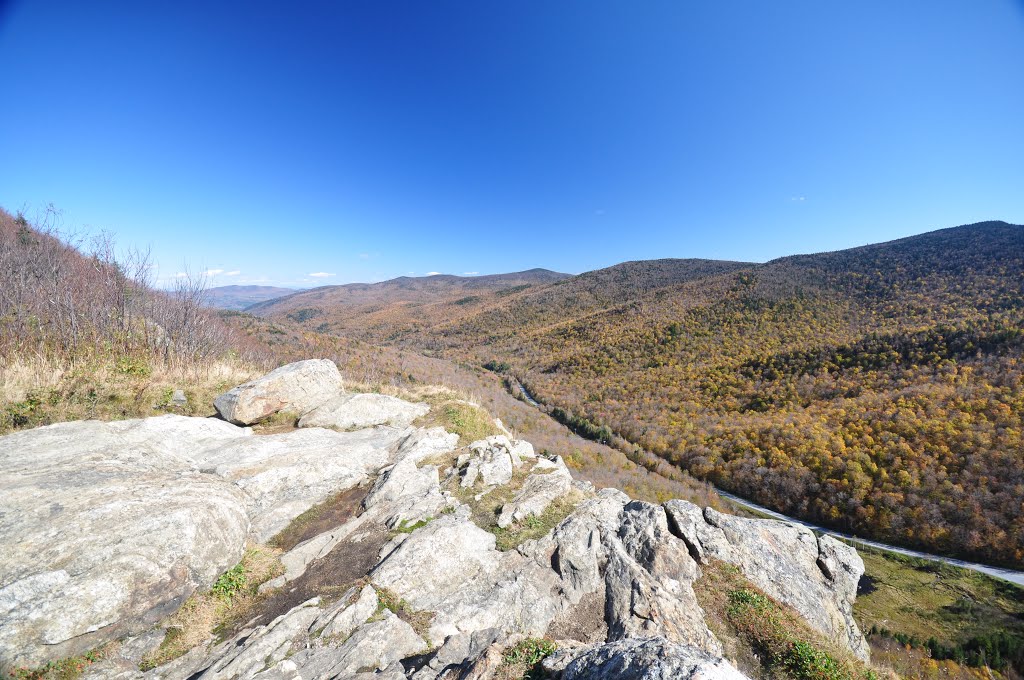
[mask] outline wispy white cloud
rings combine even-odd
[[[224,269],[209,269],[204,271],[202,275],[212,277],[224,273]]]
[[[336,275],[335,273],[321,272],[313,272],[308,275],[309,277],[320,278],[332,277]]]
[[[358,257],[360,258],[358,259],[366,260],[370,259],[371,255],[368,253],[359,253]]]
[[[234,271],[229,271],[224,273],[225,276],[236,276],[241,274],[241,270],[232,270]]]
[[[807,199],[803,196],[794,196],[796,197],[792,197],[789,199],[793,202],[803,202]]]
[[[472,271],[468,272],[464,272],[460,275],[462,276],[478,276],[479,272],[475,271]]]
[[[188,273],[186,272],[177,272],[174,276],[174,278],[184,278],[188,277]]]
[[[428,272],[424,275],[427,276],[434,276],[442,274],[440,273],[442,272],[433,271],[432,272]]]

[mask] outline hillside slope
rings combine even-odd
[[[1024,227],[989,221],[846,251],[789,257],[758,265],[690,262],[688,275],[664,275],[665,261],[632,263],[517,292],[427,323],[397,322],[393,307],[375,310],[375,321],[350,332],[370,342],[396,344],[510,370],[545,404],[557,406],[575,422],[598,423],[706,480],[784,512],[885,541],[1017,565],[1024,563],[1024,516],[1019,505],[1024,487],[1024,398],[1021,329],[1024,325]],[[350,334],[346,325],[330,326],[331,333]]]
[[[288,295],[294,293],[296,289],[271,286],[245,285],[230,285],[213,287],[206,290],[206,298],[208,306],[219,309],[240,311],[252,305]]]
[[[319,330],[334,332],[352,337],[376,337],[383,333],[394,334],[408,328],[428,327],[440,320],[471,316],[484,306],[517,292],[559,281],[570,276],[543,269],[533,269],[528,271],[482,276],[437,275],[422,277],[402,277],[374,284],[351,284],[316,288],[252,306],[248,311],[265,317],[291,320]]]

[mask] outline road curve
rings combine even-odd
[[[827,534],[850,542],[864,545],[881,550],[931,561],[943,563],[971,570],[1004,580],[1024,587],[1024,572],[965,561],[912,550],[861,538],[836,531],[784,515],[770,509],[716,488],[718,495],[739,505],[770,517],[806,527],[816,532]]]
[[[947,564],[967,569],[1010,582],[1024,588],[1024,571],[1019,571],[960,560],[931,554],[860,538],[822,527],[812,523],[790,517],[717,488],[713,487],[720,496],[742,506],[773,518],[803,526],[815,531],[884,551]],[[518,380],[511,380],[512,386],[522,395],[526,402],[538,408],[542,406]]]

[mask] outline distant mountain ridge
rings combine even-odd
[[[450,319],[470,314],[488,300],[498,299],[535,287],[541,287],[567,279],[572,275],[537,268],[526,271],[480,276],[435,275],[420,277],[401,277],[378,283],[359,283],[319,287],[255,305],[246,310],[260,316],[285,318],[310,325],[321,331],[353,331],[361,327],[379,328],[384,325],[430,322],[436,318]]]
[[[271,286],[249,285],[229,285],[210,288],[206,290],[208,306],[219,309],[241,311],[254,304],[277,298],[294,293],[297,289]]]

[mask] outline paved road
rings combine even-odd
[[[737,504],[774,518],[804,526],[815,531],[882,550],[932,561],[944,563],[978,572],[1024,586],[1024,572],[965,561],[921,552],[864,539],[832,530],[804,521],[787,516],[724,491],[716,489],[719,495]]]
[[[522,384],[517,381],[512,380],[515,387],[521,394],[524,398],[526,402],[536,407],[540,407],[542,405],[537,401],[533,397]]]
[[[838,532],[787,516],[752,502],[716,488],[719,495],[737,504],[774,518],[804,526],[820,533],[824,533],[856,543],[891,552],[927,560],[944,563],[971,570],[1008,581],[1024,587],[1024,571],[1018,571],[975,563],[921,552],[864,539]],[[541,406],[520,382],[512,381],[515,386],[529,404],[537,407]]]

